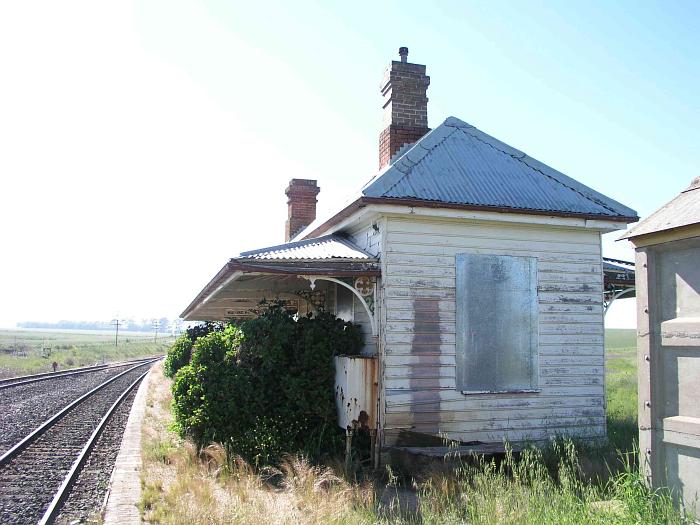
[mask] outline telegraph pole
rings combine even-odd
[[[157,339],[159,324],[159,320],[155,319],[152,321],[154,330],[155,330],[154,335],[154,343],[158,342],[157,341]]]
[[[120,324],[120,320],[117,318],[113,319],[111,324],[116,327],[115,328],[115,347],[118,346],[118,333]]]

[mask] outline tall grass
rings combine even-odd
[[[479,461],[459,467],[452,476],[439,476],[426,482],[419,488],[420,498],[419,516],[422,523],[523,524],[593,524],[686,523],[675,509],[670,495],[664,492],[652,492],[648,490],[634,465],[628,461],[624,470],[602,485],[588,482],[582,474],[576,447],[572,440],[559,440],[552,443],[556,459],[553,470],[539,449],[526,449],[518,459],[510,453],[502,463]]]
[[[638,438],[637,417],[637,398],[636,330],[608,329],[605,333],[606,360],[605,365],[606,375],[607,421],[608,439],[613,450],[630,451],[634,449]]]
[[[172,464],[174,468],[174,481],[163,487],[146,482],[142,506],[146,522],[177,524],[220,524],[239,523],[243,524],[296,523],[373,523],[373,517],[371,512],[373,492],[370,486],[359,486],[348,483],[329,468],[312,465],[303,458],[287,458],[278,469],[267,468],[256,472],[251,466],[238,458],[229,458],[224,447],[214,444],[198,453],[193,445],[187,444]]]
[[[582,481],[575,447],[570,440],[555,443],[559,459],[553,474],[538,449],[528,449],[517,459],[511,454],[501,463],[479,461],[461,466],[452,473],[429,477],[415,486],[415,504],[407,506],[400,500],[407,497],[406,490],[385,491],[390,497],[381,498],[372,484],[352,484],[341,473],[328,467],[313,466],[305,458],[293,457],[284,461],[279,469],[268,468],[257,471],[240,459],[229,457],[222,445],[211,445],[198,453],[193,445],[187,444],[171,457],[172,481],[164,485],[161,480],[146,482],[142,506],[146,522],[190,525],[236,523],[247,524],[394,523],[457,524],[592,524],[689,523],[676,510],[668,493],[649,491],[634,467],[628,464],[628,469],[601,486]]]
[[[171,398],[168,381],[162,376],[162,365],[158,364],[149,383],[149,392],[143,429],[142,452],[143,459],[141,508],[145,522],[189,525],[243,523],[248,524],[319,523],[375,523],[374,492],[371,484],[356,484],[346,481],[340,470],[314,465],[303,457],[289,457],[277,468],[255,469],[237,457],[229,455],[223,446],[215,444],[198,451],[193,444],[181,441],[170,429],[172,417],[168,409]]]
[[[419,480],[397,478],[391,472],[360,482],[349,481],[355,477],[344,470],[342,461],[326,466],[313,465],[303,457],[289,457],[277,468],[256,469],[228,453],[222,445],[213,445],[199,451],[190,443],[180,441],[168,428],[172,419],[168,410],[170,396],[167,382],[158,371],[151,381],[144,431],[144,458],[142,508],[144,520],[148,523],[195,525],[204,524],[326,524],[459,524],[551,524],[614,523],[621,524],[690,523],[690,516],[685,519],[674,508],[670,495],[664,491],[651,492],[646,486],[629,454],[619,455],[620,469],[605,480],[591,481],[576,443],[570,440],[555,440],[549,450],[530,448],[517,456],[509,452],[501,462],[480,460],[458,462],[452,472],[428,473]]]

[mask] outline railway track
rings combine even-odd
[[[26,381],[16,382],[4,389],[0,390],[0,455],[7,451],[17,442],[37,426],[38,422],[48,419],[53,414],[74,400],[128,367],[147,361],[140,361],[132,363],[110,365],[109,367],[92,369],[89,373],[83,373],[76,375],[55,375],[36,381]]]
[[[100,370],[104,370],[112,368],[117,368],[132,364],[149,361],[155,358],[152,357],[147,358],[135,359],[118,363],[111,363],[70,369],[58,372],[48,372],[0,379],[0,390],[7,389],[13,387],[47,380],[51,380],[63,377],[73,376],[91,373]]]
[[[109,423],[112,416],[126,399],[133,397],[134,390],[157,359],[136,364],[105,381],[58,411],[0,456],[0,524],[54,523],[71,491],[82,467],[89,458],[94,446]],[[107,443],[107,447],[116,447],[118,443]]]

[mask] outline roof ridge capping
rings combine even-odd
[[[404,154],[397,158],[392,166],[403,172],[402,168],[410,169],[417,164],[432,150],[439,146],[445,140],[458,130],[475,129],[473,126],[455,117],[448,117],[443,123],[426,134],[413,144],[408,147]]]
[[[620,236],[617,240],[629,239],[662,231],[670,230],[692,225],[700,222],[700,195],[692,193],[700,188],[700,177],[695,177],[689,186],[659,208],[654,211]]]
[[[687,188],[680,193],[684,193],[700,189],[700,176],[694,178],[688,188]]]
[[[584,184],[547,165],[542,162],[511,146],[480,130],[474,126],[468,125],[460,128],[474,137],[511,156],[547,177],[578,193],[587,199],[601,206],[618,215],[632,219],[639,220],[636,211],[611,198],[604,195]]]
[[[426,155],[459,129],[474,128],[471,125],[455,117],[448,117],[443,123],[427,133],[417,141],[407,147],[403,153],[381,170],[361,190],[361,195],[368,197],[380,197],[399,183],[404,177],[408,175],[412,167],[419,163]]]
[[[460,131],[504,154],[508,155],[550,179],[609,211],[614,215],[635,221],[639,220],[636,211],[611,198],[604,195],[515,148],[478,129],[474,126],[454,116],[449,116],[444,122],[417,141],[400,157],[366,184],[362,191],[363,196],[370,197],[383,197],[410,174],[412,168],[422,161],[431,151],[456,132]]]

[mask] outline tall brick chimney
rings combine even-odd
[[[320,190],[316,180],[302,179],[292,179],[285,191],[288,198],[288,218],[285,224],[285,242],[288,242],[304,228],[313,222],[316,217],[316,210],[317,196]]]
[[[427,106],[428,100],[426,92],[430,82],[430,77],[426,76],[426,65],[407,63],[408,47],[401,47],[399,51],[400,61],[392,61],[390,65],[385,72],[381,85],[381,92],[384,99],[384,123],[385,129],[381,132],[379,140],[379,165],[380,169],[387,165],[396,151],[404,145],[414,143],[429,131],[427,117]]]

